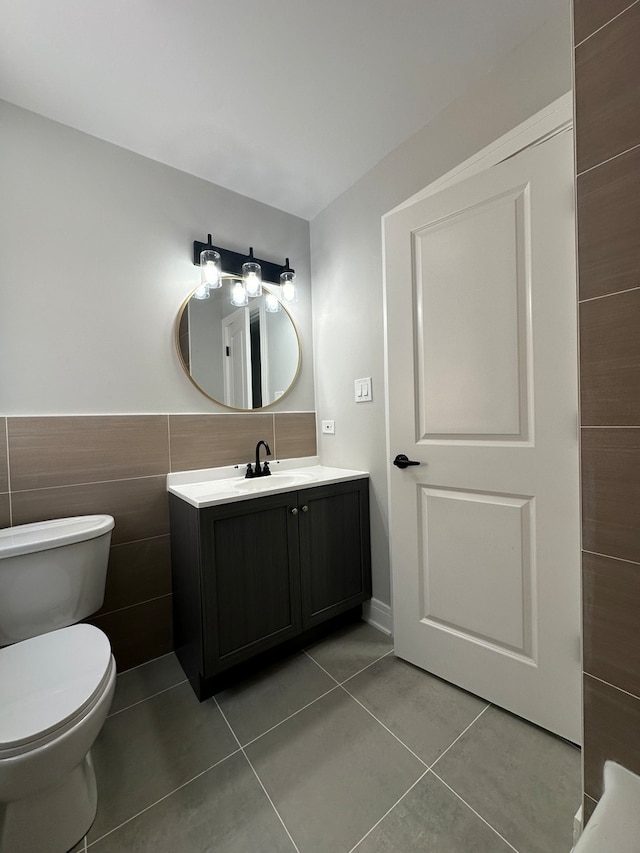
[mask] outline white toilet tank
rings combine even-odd
[[[52,520],[16,526],[0,530],[0,647],[60,628],[72,625],[98,610],[103,604],[111,534],[115,521],[110,515],[91,515]]]

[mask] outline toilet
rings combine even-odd
[[[91,515],[40,522],[0,530],[0,851],[10,853],[67,853],[85,834],[94,820],[97,806],[97,790],[90,750],[107,717],[115,689],[116,669],[108,637],[96,627],[77,623],[99,609],[103,602],[113,518],[107,515]]]

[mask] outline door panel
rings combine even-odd
[[[527,277],[525,220],[527,207],[527,189],[521,187],[496,198],[492,198],[417,230],[413,236],[417,337],[420,344],[417,392],[420,419],[418,438],[462,437],[527,439],[526,338],[529,282]],[[468,287],[470,282],[491,282],[491,287]]]
[[[580,629],[576,294],[572,133],[565,132],[388,216],[385,221],[390,456],[404,452],[421,466],[389,471],[394,630],[397,655],[575,742],[580,740]]]

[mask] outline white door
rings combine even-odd
[[[240,308],[222,320],[223,334],[224,396],[224,403],[231,407],[245,409],[252,407],[251,363],[250,342],[249,317],[248,309]]]
[[[385,225],[389,398],[389,434],[391,458],[402,452],[421,465],[389,471],[395,650],[400,657],[575,742],[580,742],[580,669],[579,495],[577,424],[577,356],[572,134],[566,131],[487,170],[388,216]]]

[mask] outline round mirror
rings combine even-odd
[[[231,303],[229,285],[226,281],[223,287],[209,291],[208,297],[201,298],[203,291],[200,287],[191,292],[179,311],[176,328],[176,341],[179,358],[185,371],[195,386],[210,399],[227,407],[239,410],[253,410],[266,407],[282,398],[292,387],[299,373],[301,357],[299,339],[291,317],[278,298],[279,287],[264,285],[262,296],[249,299],[247,305],[239,307]]]

